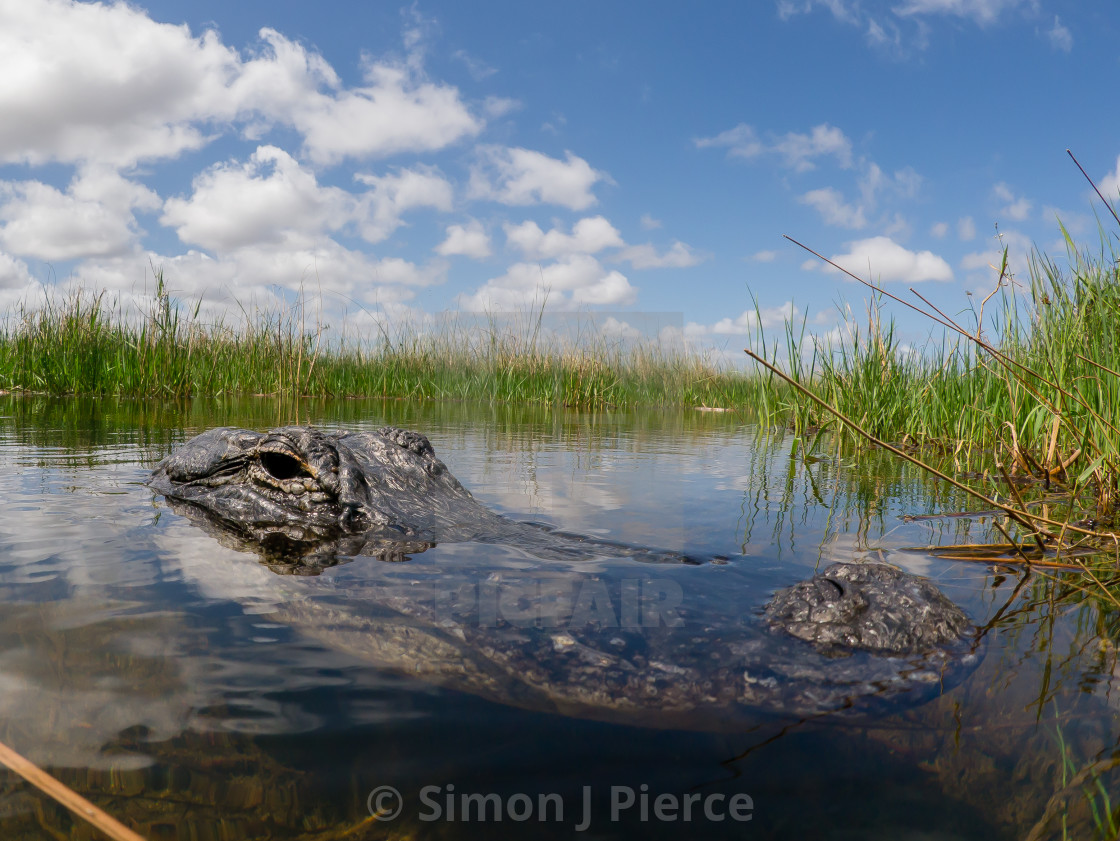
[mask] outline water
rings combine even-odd
[[[965,509],[966,501],[882,457],[804,459],[788,437],[759,435],[727,415],[703,413],[556,413],[520,408],[368,401],[310,402],[282,415],[269,400],[166,406],[148,403],[0,397],[0,739],[152,839],[459,837],[913,838],[918,839],[1056,837],[1093,837],[1117,794],[1116,611],[1057,582],[975,564],[943,561],[907,547],[981,539],[989,526],[981,520],[901,521],[900,515]],[[660,580],[679,585],[685,609],[700,603],[728,629],[749,630],[769,593],[833,561],[879,557],[932,579],[986,631],[983,661],[963,681],[923,704],[896,698],[874,710],[799,718],[768,709],[731,716],[705,709],[674,716],[565,715],[532,697],[492,697],[387,666],[386,644],[395,630],[392,605],[366,595],[459,573],[520,586],[541,573],[541,562],[513,550],[473,545],[437,546],[396,565],[361,557],[311,578],[276,575],[250,554],[225,545],[170,510],[141,483],[153,464],[177,444],[211,425],[266,426],[295,421],[373,430],[387,423],[424,431],[453,472],[483,503],[504,513],[581,533],[727,561],[656,569],[605,563],[586,571],[587,588],[610,582],[591,609],[623,621],[618,579]],[[6,772],[0,775],[0,838],[97,837],[36,791]],[[396,791],[403,807],[393,820],[372,821],[368,805],[394,808]],[[412,656],[432,657],[425,637],[412,634]],[[348,624],[322,619],[344,609]]]

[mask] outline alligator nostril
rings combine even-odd
[[[265,471],[274,478],[278,480],[287,480],[303,475],[309,475],[301,462],[292,456],[283,453],[266,451],[260,453],[260,462]]]

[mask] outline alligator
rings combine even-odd
[[[481,506],[446,467],[424,435],[395,428],[332,434],[312,427],[284,427],[264,433],[234,428],[210,429],[187,442],[157,464],[147,483],[179,512],[231,547],[255,552],[272,572],[312,576],[361,556],[400,564],[440,544],[496,544],[535,560],[511,578],[508,569],[449,567],[363,585],[360,579],[325,598],[289,585],[273,607],[278,617],[380,665],[505,703],[587,717],[675,726],[709,712],[751,709],[802,716],[927,699],[957,681],[980,661],[975,629],[965,614],[929,581],[883,563],[839,563],[773,594],[767,603],[734,616],[718,578],[693,579],[685,569],[706,563],[691,555],[582,536],[508,518]],[[707,563],[737,563],[719,556]]]

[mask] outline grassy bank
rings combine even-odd
[[[524,330],[514,332],[451,326],[439,333],[391,340],[325,342],[323,328],[307,328],[298,312],[262,313],[240,330],[202,323],[196,314],[175,305],[160,283],[154,310],[138,324],[105,309],[100,298],[77,292],[62,303],[18,315],[0,335],[0,388],[62,394],[168,397],[263,394],[494,401],[589,407],[620,406],[755,406],[769,399],[762,382],[708,363],[699,355],[668,351],[656,344],[623,347],[603,340],[576,347],[551,346],[539,341],[530,318]]]

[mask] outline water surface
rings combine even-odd
[[[804,455],[781,433],[766,434],[728,414],[685,412],[584,413],[470,405],[368,401],[311,402],[282,409],[269,400],[175,404],[6,397],[0,405],[0,738],[149,838],[628,837],[1006,838],[1061,837],[1063,823],[1079,838],[1108,833],[1104,794],[1118,795],[1112,762],[1120,737],[1114,681],[1116,612],[1058,582],[984,565],[944,562],[909,547],[983,539],[989,526],[980,518],[905,523],[901,515],[962,510],[966,501],[881,456]],[[342,609],[385,623],[393,610],[363,594],[412,582],[437,582],[450,571],[509,588],[539,580],[541,561],[507,548],[469,544],[433,547],[398,565],[360,557],[310,578],[278,575],[253,555],[223,544],[176,514],[142,484],[151,466],[177,444],[213,425],[262,428],[293,422],[373,430],[387,423],[423,431],[455,475],[486,505],[514,517],[618,541],[679,551],[705,563],[656,569],[656,578],[679,586],[685,608],[699,600],[729,628],[749,628],[770,593],[836,560],[882,559],[931,578],[984,629],[983,659],[964,681],[919,704],[899,697],[873,711],[799,718],[768,709],[728,718],[708,710],[670,720],[599,720],[480,697],[385,667],[306,612]],[[94,837],[34,790],[7,774],[0,776],[0,833],[4,838]],[[599,621],[624,621],[618,580],[652,578],[648,569],[603,563],[580,573],[606,597],[593,606]],[[394,820],[371,820],[369,804],[393,805],[389,785],[404,806]]]

